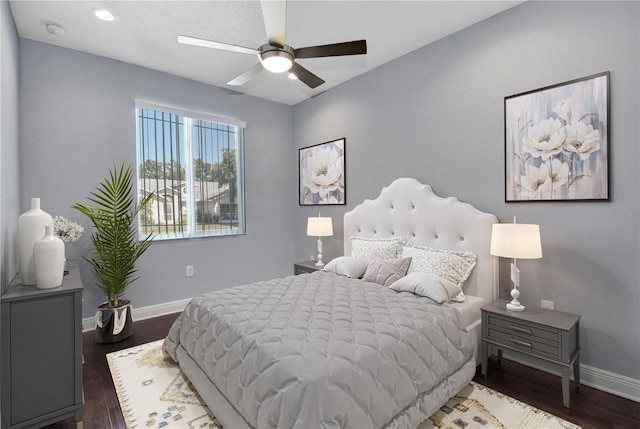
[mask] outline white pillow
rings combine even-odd
[[[401,246],[404,241],[403,237],[385,238],[377,238],[357,237],[353,236],[349,238],[351,246],[351,256],[370,261],[373,255],[376,255],[384,259],[395,259],[399,257]]]
[[[348,256],[341,256],[333,259],[324,266],[324,271],[330,272],[352,278],[362,278],[367,268],[368,264],[367,260]]]
[[[432,274],[450,281],[456,284],[461,288],[471,273],[477,261],[477,256],[471,252],[447,250],[436,249],[424,246],[420,246],[403,242],[400,255],[402,257],[412,257],[412,261],[408,270],[408,274],[415,272],[422,272]]]
[[[413,272],[401,278],[388,287],[397,291],[411,292],[418,295],[428,298],[439,304],[453,300],[456,296],[462,292],[460,286],[441,277],[431,274],[420,272]]]

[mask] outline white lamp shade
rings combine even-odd
[[[332,218],[328,217],[308,217],[307,231],[307,235],[310,236],[322,237],[323,236],[333,236]]]
[[[542,257],[540,234],[538,225],[530,224],[505,224],[493,224],[492,231],[490,253],[495,256],[522,259],[536,259]]]

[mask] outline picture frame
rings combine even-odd
[[[505,141],[505,202],[536,201],[606,201],[610,200],[609,177],[609,150],[610,74],[609,71],[506,97],[504,101]]]
[[[299,149],[299,206],[318,205],[346,205],[346,176],[345,159],[346,139],[345,137]]]

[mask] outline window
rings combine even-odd
[[[142,238],[152,232],[155,239],[167,239],[244,234],[244,143],[243,138],[244,122],[136,102],[137,136],[138,199],[154,192],[154,197],[139,217],[139,234]]]

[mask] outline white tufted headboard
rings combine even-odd
[[[459,202],[455,197],[441,198],[434,194],[431,187],[411,178],[400,178],[384,188],[375,200],[366,200],[344,215],[344,255],[351,255],[349,237],[354,236],[383,238],[388,237],[401,236],[411,243],[449,250],[472,251],[478,256],[477,263],[463,290],[467,294],[482,297],[488,303],[498,298],[499,289],[498,276],[498,258],[489,254],[492,224],[499,222],[494,215],[482,212],[469,204]]]

